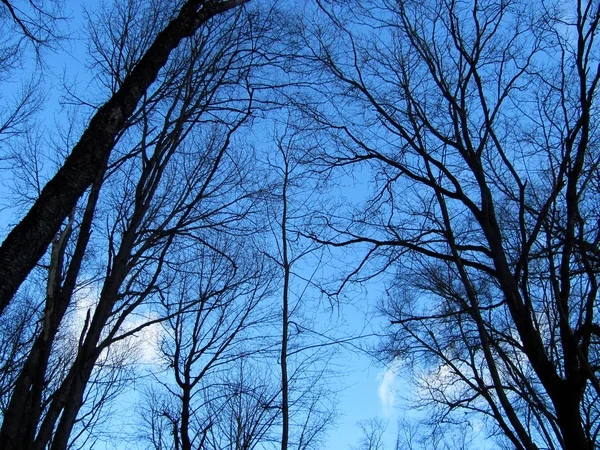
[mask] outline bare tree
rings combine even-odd
[[[281,394],[282,400],[281,404],[282,422],[281,449],[288,450],[289,434],[289,389],[288,360],[288,346],[290,319],[290,278],[292,274],[292,265],[294,261],[289,259],[290,243],[288,235],[288,206],[289,195],[288,190],[290,186],[291,167],[290,154],[285,149],[280,139],[278,147],[280,151],[282,159],[282,181],[280,229],[280,238],[278,241],[278,245],[280,252],[280,262],[283,273],[282,302],[282,321],[280,362],[281,372]]]
[[[186,280],[172,297],[165,297],[166,314],[171,318],[164,325],[160,346],[161,359],[166,369],[165,373],[156,376],[162,394],[162,406],[149,405],[154,413],[152,425],[153,431],[161,423],[168,429],[173,430],[169,437],[157,439],[158,433],[153,433],[152,443],[158,449],[162,443],[177,449],[221,448],[252,449],[270,429],[278,414],[273,404],[279,394],[279,389],[269,391],[268,377],[261,380],[251,374],[256,370],[250,360],[259,357],[265,343],[264,327],[269,327],[272,316],[267,307],[266,296],[270,293],[272,276],[268,267],[260,263],[260,257],[245,244],[224,240],[219,249],[207,249],[197,256],[197,275],[191,271],[186,272]]]
[[[424,417],[420,419],[414,418],[402,418],[398,420],[398,426],[395,446],[395,450],[424,450],[432,448],[443,450],[465,450],[479,448],[482,443],[477,441],[475,437],[476,433],[473,432],[473,424],[469,423],[453,424],[450,426],[442,421],[438,422],[436,417],[430,418]]]
[[[43,50],[51,50],[62,40],[61,31],[67,23],[63,13],[62,2],[56,0],[26,1],[11,1],[5,0],[0,3],[0,100],[0,169],[3,190],[7,188],[14,175],[15,166],[27,164],[32,152],[32,143],[40,134],[39,116],[47,96],[44,84],[46,70]],[[4,197],[0,209],[12,206]],[[2,235],[6,233],[3,226]]]
[[[597,302],[598,270],[598,154],[597,137],[598,33],[599,7],[596,2],[542,3],[532,8],[525,2],[383,1],[352,3],[352,7],[320,2],[320,21],[305,36],[305,64],[313,73],[314,89],[306,102],[296,102],[329,136],[328,145],[313,157],[324,171],[361,169],[370,176],[368,199],[352,211],[322,216],[321,229],[315,226],[312,235],[317,241],[365,252],[345,282],[387,273],[389,286],[384,309],[392,321],[389,337],[383,348],[389,358],[400,358],[425,374],[421,391],[437,408],[439,421],[452,421],[465,412],[487,420],[489,434],[501,434],[513,449],[589,449],[597,447],[599,428]]]
[[[185,259],[186,249],[213,248],[220,234],[247,233],[245,221],[252,211],[256,189],[246,186],[250,166],[238,167],[249,156],[230,148],[234,134],[243,124],[251,111],[252,93],[248,84],[258,32],[238,16],[213,21],[187,43],[165,69],[158,86],[147,92],[144,101],[132,117],[105,171],[100,172],[82,207],[75,209],[53,243],[47,273],[44,313],[28,354],[10,393],[10,403],[4,412],[1,435],[2,445],[13,448],[66,448],[78,424],[96,419],[106,399],[114,397],[115,388],[98,389],[94,381],[110,375],[111,364],[106,364],[106,356],[117,343],[125,341],[147,326],[170,318],[155,315],[162,295],[177,287],[180,272],[185,273],[187,265],[194,263],[195,256]],[[59,367],[50,363],[56,359],[57,337],[64,333],[76,302],[76,291],[87,285],[94,288],[84,319],[77,330],[72,356],[58,359]],[[117,63],[122,54],[109,54],[116,59],[104,63]],[[122,15],[124,27],[128,24],[126,15]],[[60,377],[53,372],[62,366]],[[82,409],[87,398],[93,402]]]
[[[327,397],[332,394],[323,385],[327,376],[327,367],[330,357],[329,351],[336,342],[332,328],[326,332],[331,334],[330,341],[325,343],[306,314],[307,309],[318,309],[319,292],[314,299],[315,285],[314,276],[322,264],[322,248],[301,235],[299,229],[310,218],[315,198],[314,192],[315,180],[305,164],[305,156],[309,155],[311,146],[305,136],[301,125],[289,116],[283,124],[276,125],[275,154],[268,154],[268,166],[274,178],[269,194],[272,200],[269,204],[274,248],[270,257],[278,267],[281,275],[281,326],[279,359],[281,391],[281,430],[280,445],[282,450],[314,448],[333,417],[333,408],[327,404]]]
[[[277,379],[270,373],[253,366],[244,359],[240,359],[237,365],[238,369],[222,378],[219,389],[221,392],[220,401],[209,403],[211,417],[216,418],[208,432],[205,448],[212,450],[249,450],[276,444],[280,440],[276,433],[279,417],[279,409],[276,404],[280,389],[277,383],[270,383]]]
[[[58,0],[37,0],[33,1],[13,0],[2,0],[0,7],[0,15],[3,19],[3,38],[4,42],[0,58],[3,62],[7,62],[7,58],[17,57],[26,43],[32,44],[38,53],[41,48],[53,45],[61,36],[59,29],[60,22],[65,20],[62,10],[62,2]]]
[[[86,191],[105,171],[117,136],[123,130],[138,104],[167,62],[171,53],[184,40],[192,36],[211,19],[242,4],[245,0],[213,1],[190,0],[184,3],[173,18],[158,35],[130,72],[124,79],[118,91],[93,116],[88,127],[62,167],[43,189],[39,198],[25,217],[8,235],[0,248],[0,313],[5,309],[16,291],[39,260],[69,214]]]
[[[358,445],[352,448],[355,450],[384,450],[385,446],[383,440],[387,425],[380,419],[370,419],[365,421],[362,421],[357,424],[362,433],[362,437]]]

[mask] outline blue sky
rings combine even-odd
[[[395,367],[383,367],[374,363],[367,354],[341,349],[335,362],[336,378],[331,387],[339,392],[337,405],[338,415],[337,421],[327,435],[325,449],[346,449],[358,444],[361,435],[357,422],[373,419],[379,419],[387,423],[386,438],[387,449],[392,450],[395,439],[397,418],[408,413],[402,407],[402,399],[397,390],[406,394],[409,387],[396,376]],[[44,69],[44,85],[48,99],[44,112],[38,119],[47,130],[54,130],[57,124],[64,127],[68,124],[67,109],[61,105],[62,83],[72,84],[75,90],[83,95],[90,95],[87,89],[90,84],[89,75],[86,68],[84,32],[81,27],[86,23],[83,17],[81,4],[77,2],[67,2],[71,19],[68,27],[72,34],[69,40],[62,43],[57,52],[49,51],[43,56],[47,65]],[[348,304],[339,306],[339,316],[345,324],[344,333],[358,333],[366,317],[372,320],[375,330],[383,323],[373,307],[379,301],[382,291],[376,283],[365,291],[350,294]],[[4,237],[11,224],[18,220],[18,209],[5,209],[0,212],[0,239]],[[355,188],[350,184],[344,188],[344,194],[355,197],[360,194],[360,188]],[[7,97],[16,84],[3,85],[4,93]],[[53,165],[50,159],[47,163],[47,175],[52,175]],[[4,178],[4,194],[11,183],[9,179]],[[363,345],[369,346],[376,342],[372,339],[364,339]],[[97,2],[87,2],[90,8],[94,8]],[[2,195],[3,199],[2,206],[6,206],[6,195]],[[130,399],[122,398],[123,403],[128,403]],[[373,330],[360,330],[368,334]]]
[[[346,350],[339,350],[343,357],[335,363],[335,379],[331,387],[338,392],[337,420],[327,435],[325,449],[345,449],[357,444],[361,436],[356,422],[377,418],[389,422],[387,432],[390,449],[394,440],[396,412],[393,400],[394,378],[389,371],[375,365],[367,355]],[[61,142],[56,132],[58,128],[68,129],[70,119],[68,115],[69,105],[64,104],[64,84],[73,89],[73,93],[83,100],[94,97],[89,88],[92,84],[86,66],[88,62],[86,50],[84,7],[94,10],[97,6],[95,1],[83,2],[66,2],[69,36],[54,49],[45,50],[43,54],[43,66],[36,69],[26,61],[21,73],[42,73],[46,100],[43,111],[36,118],[36,124],[46,131],[45,144]],[[11,207],[15,183],[7,175],[11,171],[3,171],[3,179],[0,188],[0,239],[4,238],[6,234],[20,218],[20,207]],[[346,328],[349,333],[355,324],[363,324],[366,311],[361,311],[354,307],[342,307],[338,312],[345,322],[353,325]],[[0,85],[3,98],[9,99],[18,94],[22,79]],[[49,178],[56,167],[51,150],[41,149],[45,165],[43,173]],[[356,304],[372,304],[374,299],[356,298]],[[124,404],[130,404],[129,396],[118,400]],[[73,130],[72,139],[76,139],[81,130]],[[360,342],[366,344],[366,340]]]

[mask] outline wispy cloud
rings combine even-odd
[[[380,376],[381,379],[378,390],[378,394],[384,414],[388,416],[392,414],[396,399],[396,395],[394,383],[397,377],[398,370],[400,366],[400,361],[396,359],[386,369]]]

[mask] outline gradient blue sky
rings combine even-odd
[[[361,433],[357,425],[359,421],[378,419],[387,422],[386,439],[387,450],[392,450],[395,441],[397,418],[410,412],[402,408],[402,400],[396,392],[407,393],[408,386],[400,381],[391,369],[376,365],[368,356],[364,354],[341,351],[341,361],[336,362],[335,370],[339,372],[333,389],[339,391],[337,408],[338,416],[336,423],[330,430],[326,439],[325,449],[334,450],[345,450],[357,445],[361,437]],[[56,123],[65,124],[68,118],[60,104],[63,81],[71,84],[85,94],[89,78],[86,68],[86,49],[83,13],[83,5],[88,5],[92,9],[96,7],[97,1],[82,2],[66,2],[66,8],[72,18],[68,27],[71,32],[70,39],[62,43],[63,48],[54,52],[50,51],[45,54],[44,83],[48,100],[44,116],[40,119],[48,129],[54,128]],[[361,326],[365,319],[365,315],[374,317],[374,311],[362,310],[355,307],[342,307],[341,315],[348,324]],[[1,209],[0,214],[0,240],[3,239],[11,225],[18,221],[19,216],[16,209]],[[370,292],[364,292],[351,302],[357,305],[375,305],[381,293],[377,288]],[[6,185],[10,185],[9,179],[3,180],[1,208],[9,203]],[[3,95],[8,99],[11,95],[11,89],[18,89],[18,83],[2,85]],[[373,344],[372,340],[363,344]],[[52,166],[47,170],[52,173]]]

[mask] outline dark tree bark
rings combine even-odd
[[[67,245],[71,231],[70,222],[53,242],[43,325],[13,389],[0,432],[0,448],[23,449],[64,449],[80,438],[81,433],[94,433],[88,422],[89,410],[102,411],[104,399],[90,398],[90,394],[104,389],[94,382],[99,373],[113,370],[112,363],[105,365],[100,355],[117,341],[126,339],[149,324],[169,318],[157,317],[129,329],[123,324],[131,313],[160,289],[168,290],[169,283],[161,275],[172,244],[193,232],[194,227],[210,218],[212,226],[218,227],[223,221],[231,223],[244,216],[246,209],[241,207],[233,211],[222,211],[233,203],[243,203],[246,195],[222,198],[231,183],[243,183],[239,178],[226,176],[222,165],[234,132],[245,122],[251,112],[252,96],[247,85],[239,80],[252,66],[247,52],[246,28],[237,17],[208,25],[185,45],[185,49],[168,66],[169,76],[152,90],[153,102],[144,97],[144,104],[137,108],[144,133],[133,149],[126,148],[126,163],[111,164],[110,185],[96,204],[105,171],[100,172],[90,191],[73,254]],[[79,330],[79,344],[73,351],[74,361],[59,362],[63,377],[52,378],[49,360],[57,355],[56,337],[66,322],[64,317],[73,298],[74,288],[86,284],[77,278],[83,262],[82,273],[89,276],[90,260],[84,261],[96,208],[101,208],[113,192],[117,199],[105,207],[114,213],[115,221],[108,234],[106,272],[100,277],[102,288],[96,307]],[[137,167],[141,168],[135,184],[129,185],[127,176]],[[202,123],[215,135],[203,140]],[[194,157],[190,157],[190,144],[183,143],[194,135]],[[157,121],[162,128],[153,126],[154,114],[166,111]],[[176,173],[178,184],[164,191]],[[222,95],[229,102],[226,109],[219,104]],[[237,169],[231,168],[226,172],[240,174]],[[94,258],[91,245],[89,255]]]
[[[431,391],[420,402],[439,415],[431,422],[446,423],[456,411],[482,413],[494,419],[494,434],[499,430],[512,449],[590,449],[598,447],[597,401],[600,396],[598,340],[590,333],[598,317],[598,209],[598,153],[597,103],[600,74],[597,55],[600,8],[595,1],[576,2],[561,9],[530,10],[530,3],[495,1],[454,2],[428,1],[370,2],[353,10],[319,1],[324,19],[336,32],[307,35],[307,61],[318,61],[321,71],[313,69],[317,99],[300,105],[336,144],[312,157],[326,173],[360,167],[373,174],[371,190],[364,203],[322,217],[322,226],[311,231],[317,241],[338,247],[353,246],[365,251],[343,283],[360,282],[383,273],[390,274],[385,309],[393,324],[383,348],[388,358],[416,362],[430,378],[418,377]],[[446,382],[442,372],[452,374]]]
[[[185,3],[178,15],[161,32],[138,64],[124,80],[120,89],[99,109],[62,167],[43,189],[38,199],[24,218],[9,234],[0,248],[0,315],[9,303],[19,287],[42,256],[69,213],[100,172],[104,170],[118,134],[123,128],[143,95],[154,81],[160,70],[166,63],[172,50],[176,48],[182,40],[193,35],[197,29],[213,17],[247,2],[249,0],[210,1],[191,0]]]
[[[282,261],[281,262],[284,275],[284,282],[282,296],[282,318],[281,351],[280,357],[281,361],[281,379],[282,401],[282,423],[281,450],[287,450],[289,439],[289,395],[288,356],[289,316],[290,315],[289,304],[291,265],[289,258],[288,251],[289,242],[287,234],[288,218],[288,203],[289,163],[284,153],[284,169],[282,193],[281,234]]]
[[[0,432],[0,448],[17,448],[24,443],[33,442],[42,410],[42,397],[46,382],[45,376],[51,354],[52,346],[62,320],[70,303],[90,236],[93,217],[102,181],[103,174],[100,174],[98,181],[93,185],[84,214],[74,255],[67,270],[64,283],[60,284],[62,263],[67,240],[72,231],[71,221],[65,228],[53,246],[53,256],[51,264],[55,273],[53,277],[49,275],[45,313],[42,331],[37,337],[15,385],[8,408],[4,413],[4,418]]]

